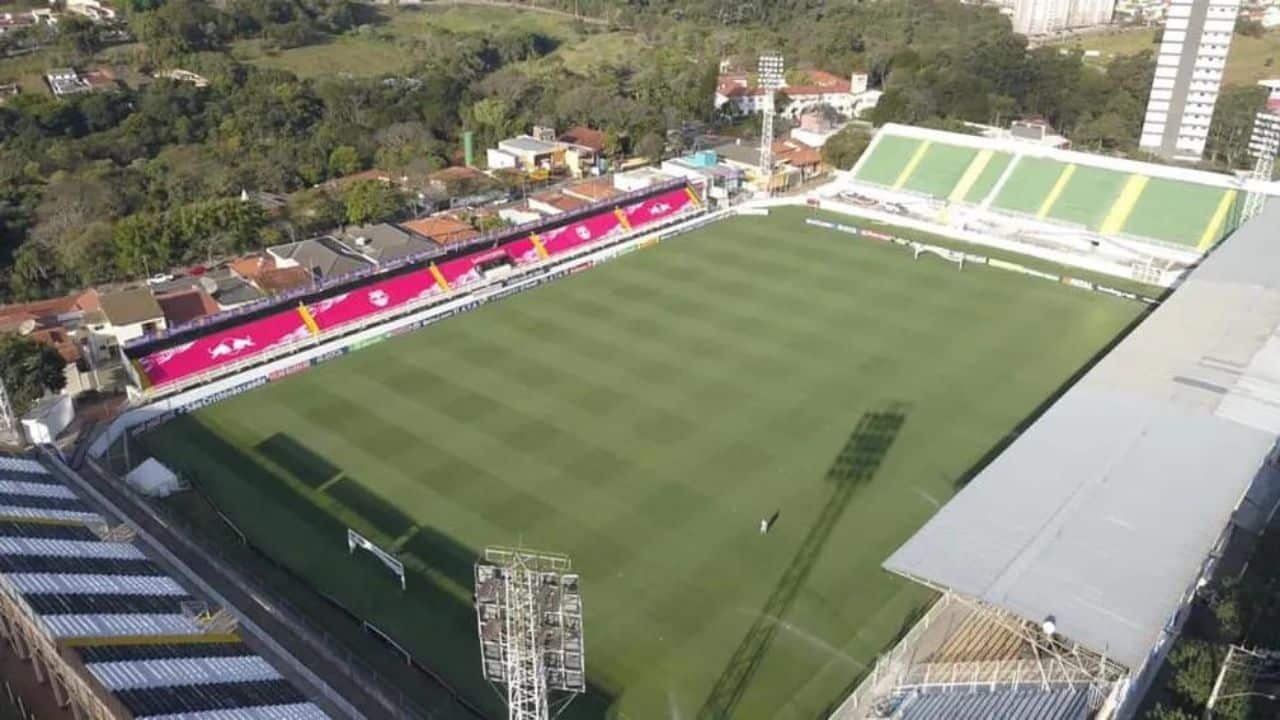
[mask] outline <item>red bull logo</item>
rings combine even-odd
[[[214,359],[225,357],[237,354],[247,349],[253,348],[256,345],[251,337],[243,337],[241,338],[232,338],[226,341],[222,341],[209,350],[210,357]]]

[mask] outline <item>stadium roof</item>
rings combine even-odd
[[[1200,573],[1204,562],[1255,475],[1274,484],[1280,473],[1259,468],[1280,430],[1280,248],[1273,230],[1280,225],[1280,202],[1275,202],[1219,246],[1177,291],[1095,366],[884,564],[887,569],[977,598],[1037,622],[1052,615],[1061,634],[1138,671]]]

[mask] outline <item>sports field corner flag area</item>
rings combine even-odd
[[[817,717],[829,711],[929,599],[930,592],[879,567],[963,484],[969,471],[1143,311],[1140,304],[983,267],[966,268],[806,223],[808,210],[789,208],[718,222],[585,272],[384,342],[169,422],[143,438],[149,449],[185,474],[260,549],[399,643],[470,701],[497,715],[501,700],[482,680],[472,596],[472,565],[482,547],[498,544],[566,552],[581,578],[589,693],[569,709],[574,717]],[[1153,179],[1135,190],[1126,177],[1099,184],[1089,168],[1066,170],[1003,155],[885,136],[861,170],[869,181],[1003,203],[1022,212],[1071,215],[1093,223],[1161,234],[1168,242],[1199,243],[1210,227],[1180,228],[1144,210],[1162,197],[1210,206],[1209,216],[1226,200]],[[396,553],[407,568],[406,591],[370,556],[347,552],[347,527]],[[1047,189],[1037,205],[1017,194],[1032,181]],[[1027,178],[1007,183],[1011,168]]]
[[[856,181],[1005,213],[1078,227],[1107,236],[1116,236],[1203,252],[1236,227],[1240,194],[1224,177],[1190,171],[1168,171],[1180,177],[1160,177],[1144,174],[1141,163],[1130,163],[1131,170],[1121,169],[1116,161],[1082,153],[1051,151],[1029,144],[989,141],[933,131],[926,136],[912,128],[891,125],[881,130],[864,158],[856,165],[854,177]]]

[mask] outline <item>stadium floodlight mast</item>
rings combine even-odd
[[[1242,210],[1242,222],[1248,221],[1260,212],[1268,196],[1258,188],[1258,184],[1271,182],[1274,170],[1275,155],[1268,151],[1262,151],[1256,159],[1254,168],[1248,179],[1252,181],[1255,185],[1247,192]]]
[[[773,126],[775,114],[775,95],[784,85],[784,57],[778,53],[765,53],[758,58],[757,79],[758,87],[763,90],[762,101],[762,115],[760,161],[760,172],[765,184],[765,192],[769,193],[772,176],[772,146],[774,130]]]
[[[0,440],[13,439],[18,436],[18,423],[13,411],[6,388],[2,380],[0,380]]]
[[[580,694],[586,691],[582,606],[578,575],[572,573],[572,563],[567,555],[501,547],[489,547],[475,567],[475,598],[483,675],[488,682],[505,685],[510,720],[548,720],[558,715]]]

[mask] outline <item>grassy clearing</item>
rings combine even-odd
[[[470,595],[471,567],[478,550],[489,544],[516,544],[570,553],[583,576],[591,695],[575,706],[579,717],[663,717],[808,718],[823,714],[928,599],[927,590],[883,572],[878,565],[949,497],[974,464],[1140,312],[1140,306],[984,267],[958,273],[952,265],[805,225],[803,209],[725,221],[641,253],[366,350],[170,423],[147,440],[161,457],[195,475],[199,487],[251,537],[290,568],[389,632],[446,676],[463,694],[497,713],[493,695],[480,679]],[[411,572],[407,594],[372,559],[348,556],[342,532],[348,524],[401,553]],[[768,536],[757,533],[758,519],[777,511],[779,520]]]
[[[1275,66],[1280,60],[1280,31],[1271,31],[1259,38],[1237,35],[1233,38],[1223,81],[1228,84],[1251,84],[1259,80],[1280,75],[1280,69]],[[1099,65],[1104,65],[1117,55],[1133,54],[1145,50],[1158,53],[1158,45],[1153,42],[1157,32],[1152,29],[1136,29],[1124,32],[1070,39],[1064,42],[1063,46],[1098,51],[1100,56],[1088,60]]]
[[[560,59],[568,67],[580,72],[604,63],[623,64],[646,47],[636,34],[625,31],[593,32],[567,18],[511,8],[460,5],[402,9],[379,9],[380,20],[355,32],[335,37],[324,43],[280,51],[266,50],[258,39],[235,43],[231,53],[239,60],[265,67],[286,70],[305,78],[323,77],[341,74],[363,77],[409,72],[432,52],[432,46],[422,39],[437,31],[493,33],[519,28],[535,31],[555,40],[559,46],[547,59]]]

